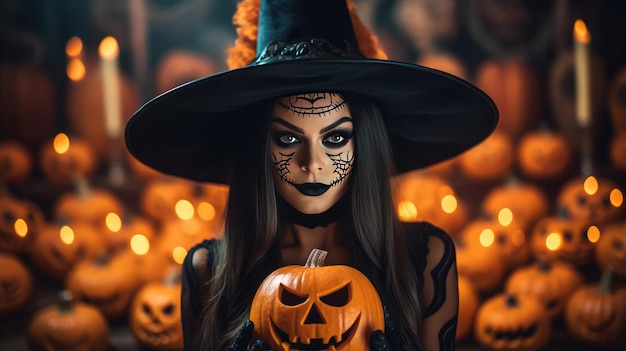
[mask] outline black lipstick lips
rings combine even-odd
[[[325,193],[330,187],[330,185],[328,185],[320,183],[304,183],[302,184],[297,184],[295,185],[296,189],[302,193],[303,194],[309,196],[319,196]]]

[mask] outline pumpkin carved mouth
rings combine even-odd
[[[538,328],[538,324],[533,324],[526,328],[520,328],[516,330],[495,330],[489,327],[485,329],[486,334],[490,335],[493,339],[497,341],[501,340],[506,341],[523,340],[531,338],[536,332]]]
[[[334,336],[329,339],[328,343],[324,343],[323,338],[311,338],[309,343],[303,343],[299,336],[294,343],[291,342],[289,335],[278,327],[270,317],[270,321],[275,333],[280,338],[281,342],[285,342],[290,344],[290,350],[300,350],[304,351],[315,350],[334,350],[348,340],[352,339],[352,338],[360,319],[360,315],[355,321],[341,336],[341,340],[337,340]]]

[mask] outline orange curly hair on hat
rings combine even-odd
[[[243,67],[252,63],[256,57],[256,46],[260,5],[260,0],[242,0],[237,6],[237,10],[233,17],[233,23],[237,26],[236,30],[239,37],[234,41],[234,45],[227,50],[228,55],[226,61],[229,69],[234,69]],[[387,55],[379,44],[376,36],[363,24],[356,11],[356,7],[353,0],[347,0],[347,3],[359,47],[359,51],[368,58],[383,59],[387,59]]]

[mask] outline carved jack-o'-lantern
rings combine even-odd
[[[585,220],[589,223],[595,225],[605,224],[619,219],[623,215],[625,207],[623,200],[623,193],[614,181],[608,178],[602,177],[589,177],[585,179],[576,178],[569,181],[560,189],[557,200],[557,206],[561,212],[565,212],[569,217]]]
[[[556,132],[540,131],[524,134],[519,142],[517,149],[517,157],[519,168],[524,175],[530,178],[538,180],[545,180],[558,179],[566,175],[571,166],[573,154],[567,140],[564,135]]]
[[[137,279],[137,272],[134,265],[126,259],[118,259],[109,257],[105,255],[102,255],[93,260],[87,260],[77,263],[67,275],[65,283],[67,289],[70,290],[76,299],[89,303],[99,308],[108,319],[118,319],[127,315],[127,311],[131,298],[138,288],[141,280]]]
[[[71,293],[67,291],[63,291],[59,294],[60,298],[58,305],[45,307],[33,316],[28,326],[27,337],[30,351],[76,351],[80,350],[101,351],[107,350],[109,346],[109,327],[106,319],[98,309],[90,305],[77,301],[73,301]]]
[[[78,178],[89,178],[95,171],[98,165],[98,160],[92,147],[86,140],[75,137],[70,140],[69,147],[61,153],[56,149],[52,140],[45,143],[40,152],[40,166],[42,171],[46,178],[55,183],[62,184],[68,184]]]
[[[537,222],[532,233],[531,246],[531,250],[535,258],[548,261],[563,261],[578,266],[584,266],[590,263],[593,258],[593,243],[590,239],[589,226],[586,222],[578,219],[566,218],[559,216],[549,216],[543,218]]]
[[[561,315],[569,298],[574,291],[583,284],[583,277],[574,266],[567,263],[557,261],[550,263],[543,261],[536,262],[538,263],[516,269],[509,277],[505,285],[505,291],[510,293],[530,295],[536,298],[543,303],[549,315],[553,318]]]
[[[486,182],[491,182],[504,179],[512,170],[514,162],[514,147],[510,136],[502,132],[496,131],[479,144],[470,149],[459,156],[458,161],[459,168],[464,176],[471,180]]]
[[[475,219],[466,225],[460,234],[463,241],[468,245],[481,246],[492,248],[492,254],[498,257],[500,263],[507,271],[524,264],[530,259],[530,247],[524,231],[518,223],[514,222],[504,225],[495,220],[491,220]]]
[[[503,282],[505,275],[505,267],[494,245],[486,247],[478,243],[468,243],[455,237],[455,242],[457,266],[458,273],[467,277],[481,295],[487,295],[497,290]]]
[[[565,311],[567,329],[574,338],[593,345],[610,347],[619,346],[626,346],[624,335],[626,331],[626,287],[612,287],[612,269],[604,270],[599,284],[588,284],[580,288],[573,293],[568,302]]]
[[[602,229],[600,237],[595,247],[595,257],[597,265],[602,269],[612,269],[617,276],[623,279],[626,279],[626,226],[621,223],[614,223]]]
[[[0,142],[0,184],[16,184],[23,183],[28,179],[31,174],[33,163],[32,155],[28,149],[20,142],[13,140],[7,140]]]
[[[18,257],[12,254],[0,252],[0,279],[0,315],[12,313],[20,310],[28,304],[33,296],[33,281],[31,273]]]
[[[132,333],[142,345],[151,350],[182,350],[183,346],[182,327],[180,309],[180,303],[181,285],[173,283],[152,282],[145,285],[139,289],[133,298],[129,310],[129,322]]]
[[[124,213],[124,206],[120,199],[113,193],[105,189],[91,189],[83,185],[78,185],[77,191],[66,192],[60,195],[56,200],[53,207],[54,218],[63,218],[71,222],[80,221],[85,221],[90,223],[97,228],[104,228],[107,215],[112,212],[118,214]]]
[[[6,194],[0,194],[0,250],[22,253],[30,251],[32,243],[39,229],[43,225],[44,219],[43,212],[32,202]]]
[[[503,185],[494,187],[486,194],[482,203],[481,208],[482,212],[491,218],[498,218],[498,216],[503,209],[509,209],[515,221],[525,228],[529,228],[539,219],[547,214],[550,208],[550,205],[547,197],[540,188],[530,183],[513,181]]]
[[[545,346],[549,340],[552,328],[551,321],[542,303],[532,296],[517,294],[510,294],[503,293],[494,296],[485,301],[479,308],[476,318],[474,333],[476,341],[489,350],[526,351],[534,351],[539,350]]]
[[[469,216],[468,211],[464,203],[456,196],[452,186],[442,179],[438,177],[429,175],[419,172],[411,172],[395,178],[397,186],[394,195],[394,201],[400,220],[406,222],[414,222],[426,220],[450,233],[455,233],[460,230],[467,221]]]
[[[307,349],[368,350],[370,336],[373,331],[384,330],[384,318],[382,304],[375,288],[363,274],[353,268],[341,265],[323,266],[326,251],[313,249],[305,266],[288,266],[277,269],[264,280],[256,292],[251,306],[250,319],[255,325],[253,337],[263,340],[274,350]]]
[[[63,279],[71,268],[79,262],[86,259],[90,259],[96,257],[104,247],[102,239],[97,230],[90,224],[83,222],[79,222],[67,223],[59,222],[57,223],[47,223],[42,226],[33,243],[33,248],[31,251],[31,258],[36,268],[47,277],[59,281]]]

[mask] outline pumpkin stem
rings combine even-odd
[[[72,311],[73,307],[73,296],[70,290],[61,290],[58,294],[58,300],[59,298],[58,306],[59,312],[63,314],[64,313],[68,313]]]
[[[514,294],[507,294],[505,299],[505,303],[506,307],[510,308],[514,308],[518,306],[519,302],[517,298]]]
[[[305,267],[321,267],[325,265],[325,259],[328,253],[327,251],[319,249],[313,249],[308,257],[308,258],[305,264]]]
[[[598,287],[598,292],[601,294],[610,294],[612,285],[613,275],[614,272],[612,268],[609,267],[604,270],[601,277]]]
[[[91,189],[85,177],[77,177],[74,182],[76,191],[79,197],[84,199],[89,197],[91,194]]]

